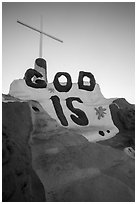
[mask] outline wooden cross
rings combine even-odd
[[[46,36],[51,38],[59,42],[63,43],[63,41],[56,37],[46,33],[43,31],[43,19],[41,15],[40,29],[40,30],[25,23],[20,21],[21,20],[17,20],[17,23],[23,24],[22,25],[27,27],[35,31],[40,33],[40,37],[39,52],[39,57],[42,58],[42,45],[43,35],[47,35]]]

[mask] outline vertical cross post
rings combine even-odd
[[[40,35],[40,39],[39,52],[39,57],[42,58],[42,51],[43,37],[43,33],[42,35],[43,27],[43,16],[41,14],[40,23],[40,32],[41,30]]]
[[[43,49],[42,51],[43,45],[43,32],[42,34],[43,30],[43,17],[41,14],[40,21],[40,32],[41,30],[40,35],[39,50],[39,58],[36,59],[35,62],[34,66],[35,70],[36,70],[42,74],[43,75],[43,79],[47,82],[45,83],[48,83],[47,76],[47,65],[46,61],[42,58],[42,53]],[[35,82],[37,79],[35,76],[33,80]]]

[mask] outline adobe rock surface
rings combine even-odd
[[[126,141],[126,145],[124,139],[120,140],[121,146],[118,145],[118,139],[121,137],[117,137],[117,141],[113,140],[109,144],[109,140],[101,143],[90,143],[87,139],[73,131],[69,130],[58,125],[58,123],[47,114],[39,103],[34,101],[27,101],[25,102],[17,101],[12,97],[12,102],[4,95],[3,110],[3,185],[3,201],[36,201],[69,202],[73,201],[82,202],[127,202],[134,201],[134,188],[135,174],[134,176],[135,164],[134,160],[123,151],[123,148],[130,144]],[[134,132],[133,123],[125,127],[123,121],[119,116],[119,108],[112,104],[113,108],[111,108],[112,115],[118,125],[120,125],[120,134],[124,134]],[[130,137],[134,140],[134,134]],[[131,120],[126,120],[130,123]]]
[[[82,136],[73,131],[60,127],[55,120],[50,117],[43,109],[40,105],[35,103],[36,104],[30,104],[32,110],[31,113],[33,124],[33,129],[30,142],[32,153],[32,159],[33,167],[39,176],[44,186],[47,201],[60,202],[64,201],[65,202],[81,202],[92,201],[97,202],[102,201],[106,202],[123,201],[134,201],[134,160],[125,154],[123,150],[117,149],[107,146],[95,143],[91,143]]]
[[[27,102],[22,102],[12,97],[4,96],[4,101],[2,105],[2,163],[2,202],[20,202],[45,201],[45,195],[43,186],[35,172],[32,168],[32,160],[31,151],[28,143],[32,126],[30,114],[30,109]]]

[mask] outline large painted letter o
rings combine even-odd
[[[72,85],[71,76],[66,72],[59,72],[55,75],[54,80],[53,82],[54,86],[58,92],[67,92],[71,89]],[[61,85],[58,79],[61,75],[64,75],[67,79],[67,84],[65,85]]]
[[[96,83],[94,76],[95,75],[93,75],[89,72],[80,71],[79,73],[78,84],[79,89],[83,89],[89,91],[93,91]],[[83,79],[86,75],[90,80],[90,85],[84,85]]]

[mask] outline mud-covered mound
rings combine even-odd
[[[115,125],[120,127],[119,137],[116,136],[108,140],[102,141],[103,144],[91,143],[83,136],[71,130],[60,126],[56,121],[49,116],[38,102],[32,101],[17,101],[12,98],[10,103],[10,95],[8,99],[3,95],[4,100],[3,105],[3,201],[19,201],[17,202],[26,201],[57,201],[63,202],[71,201],[76,202],[96,201],[94,202],[134,201],[134,182],[135,178],[134,173],[134,159],[127,155],[123,150],[126,146],[131,146],[127,141],[119,139],[121,134],[126,134],[133,133],[131,138],[134,138],[134,127],[132,130],[133,120],[128,120],[132,125],[126,129],[123,123],[124,117],[122,121],[119,116],[119,108],[114,104],[112,104],[111,112]],[[117,137],[117,141],[113,141],[109,145],[109,141],[115,138]],[[114,146],[120,142],[120,146],[116,145],[116,149]],[[118,126],[116,124],[119,119]]]
[[[112,117],[112,119],[115,125],[119,130],[119,133],[114,137],[108,140],[98,142],[101,144],[108,145],[122,150],[127,147],[133,147],[131,148],[135,149],[135,105],[131,104],[128,103],[125,99],[121,98],[116,100],[110,105],[110,109]]]
[[[7,202],[24,202],[41,201],[45,201],[45,195],[43,186],[35,172],[32,168],[32,160],[31,151],[28,143],[30,135],[30,132],[32,128],[32,124],[30,114],[30,109],[27,102],[15,102],[20,100],[18,100],[8,96],[3,96],[5,101],[2,105],[2,163],[2,201]]]

